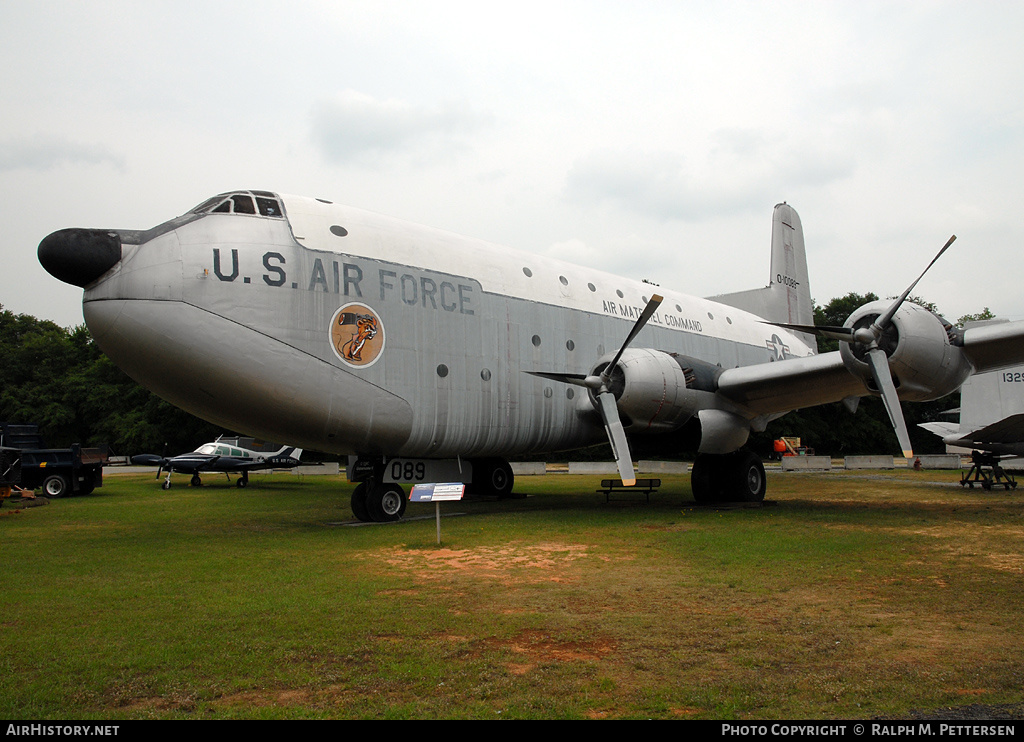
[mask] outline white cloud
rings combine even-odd
[[[814,295],[820,302],[851,291],[899,294],[953,230],[961,237],[919,289],[953,317],[989,306],[998,314],[1024,316],[1024,298],[1012,283],[1024,244],[1019,163],[1024,155],[1024,52],[1018,41],[1024,5],[1000,2],[704,2],[523,2],[514,6],[461,2],[309,2],[286,7],[263,0],[221,3],[199,12],[175,2],[11,2],[0,25],[5,115],[0,120],[0,187],[5,195],[5,277],[0,279],[0,300],[11,309],[80,322],[79,291],[64,292],[37,264],[34,248],[46,233],[63,226],[150,227],[215,193],[242,186],[315,195],[527,249],[563,256],[695,293],[710,294],[764,285],[771,207],[785,199],[799,210],[805,226]]]
[[[111,166],[119,170],[125,169],[125,157],[101,144],[88,144],[66,140],[61,137],[47,137],[37,136],[28,138],[11,140],[0,144],[0,171],[23,169],[36,170],[48,170],[63,166]]]
[[[317,102],[312,114],[312,137],[319,151],[329,162],[341,163],[400,152],[409,152],[420,146],[429,151],[446,151],[463,146],[465,135],[485,124],[485,118],[457,103],[446,103],[429,107],[394,99],[381,99],[353,90],[346,90]]]
[[[568,200],[577,204],[612,203],[625,210],[658,220],[702,221],[710,218],[763,209],[765,205],[781,199],[779,195],[813,187],[823,187],[851,176],[855,167],[854,159],[847,154],[817,147],[812,143],[802,144],[756,130],[723,130],[716,133],[701,159],[696,160],[676,151],[601,150],[592,152],[576,161],[567,175],[565,194]]]

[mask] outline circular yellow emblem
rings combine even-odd
[[[350,303],[339,308],[332,318],[330,331],[332,348],[340,359],[349,366],[364,367],[371,365],[379,358],[384,346],[385,336],[383,324],[375,312],[367,306],[357,303]]]

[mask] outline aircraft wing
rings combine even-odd
[[[131,457],[131,464],[138,466],[156,466],[163,467],[168,465],[169,461],[166,457],[153,454],[139,454]]]
[[[717,390],[719,394],[758,415],[773,414],[815,405],[838,401],[851,396],[862,396],[866,393],[864,382],[851,374],[844,364],[838,351],[818,355],[723,370],[717,381]],[[976,373],[1024,363],[1024,320],[980,326],[966,330],[963,337],[962,351]]]
[[[979,429],[972,431],[961,436],[961,440],[982,444],[1006,444],[1021,443],[1024,439],[1024,414],[1016,414],[1005,418]]]
[[[217,462],[222,457],[214,455],[185,454],[171,458],[163,467],[179,473],[194,473],[212,469]]]
[[[829,353],[723,370],[717,381],[717,392],[727,399],[740,405],[756,415],[769,415],[821,404],[838,401],[851,396],[863,396],[866,392],[863,381],[851,375],[844,364],[838,351]]]
[[[919,424],[919,426],[941,437],[947,445],[979,450],[1002,455],[1017,456],[1024,455],[1024,413],[1019,413],[1004,418],[998,421],[966,433],[961,433],[957,424],[940,422]]]
[[[1024,364],[1024,321],[1013,321],[978,326],[965,330],[963,338],[963,351],[974,368],[976,374],[1012,365]]]

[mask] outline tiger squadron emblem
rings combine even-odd
[[[340,307],[331,319],[331,345],[337,356],[346,364],[355,367],[366,367],[373,364],[379,357],[383,349],[385,337],[383,325],[380,319],[373,310],[363,304],[353,303]]]

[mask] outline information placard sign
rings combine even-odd
[[[437,534],[437,544],[441,544],[441,534],[440,503],[444,501],[460,501],[463,497],[465,490],[465,483],[459,482],[455,483],[426,483],[414,485],[410,494],[410,502],[433,502],[435,506],[435,511]]]
[[[425,483],[414,485],[410,495],[410,502],[428,502],[459,501],[464,497],[465,483]]]

